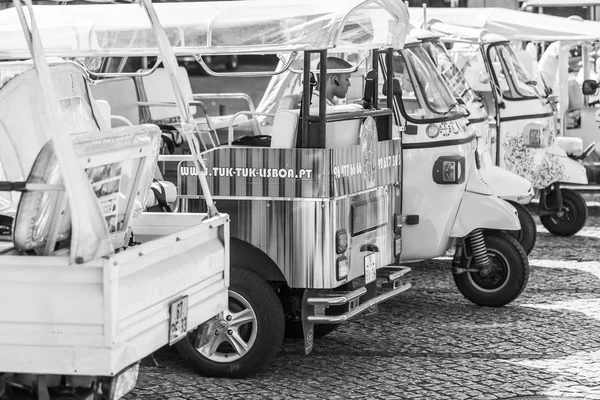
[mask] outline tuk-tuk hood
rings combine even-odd
[[[299,51],[346,47],[357,49],[368,48],[402,47],[409,23],[408,9],[404,3],[393,0],[282,0],[275,2],[267,0],[235,1],[160,3],[154,5],[159,20],[166,32],[175,55],[245,53],[276,53],[280,51]],[[137,4],[86,4],[82,5],[37,5],[33,7],[47,55],[68,57],[119,56],[154,56],[160,54],[146,11]],[[11,59],[28,57],[28,51],[16,12],[12,8],[0,11],[0,57]],[[367,5],[385,17],[387,24],[375,24],[371,11],[366,10]]]

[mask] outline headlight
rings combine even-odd
[[[441,184],[459,184],[464,182],[465,178],[465,158],[461,156],[441,156],[434,163],[432,174],[434,182]]]

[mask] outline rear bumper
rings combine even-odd
[[[408,267],[386,267],[378,270],[378,280],[382,277],[381,293],[372,298],[368,298],[368,288],[364,286],[349,292],[319,292],[314,296],[309,297],[305,300],[307,304],[313,312],[307,315],[307,320],[312,323],[319,324],[336,324],[343,323],[371,309],[376,305],[393,297],[407,290],[411,287],[411,283],[403,283],[402,279],[411,269]],[[326,311],[329,307],[336,306],[347,306],[347,311],[337,314],[327,314]]]

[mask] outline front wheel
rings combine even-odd
[[[546,229],[551,233],[560,236],[571,236],[577,233],[585,226],[588,216],[588,211],[586,202],[580,194],[569,189],[560,189],[562,196],[564,210],[562,216],[552,215],[545,215],[540,217],[541,222]]]
[[[518,231],[509,231],[510,234],[521,244],[527,255],[529,255],[535,246],[537,235],[537,230],[535,221],[532,214],[522,205],[512,201],[507,201],[517,210],[519,221],[522,229]]]
[[[484,277],[478,272],[464,272],[453,276],[459,290],[467,299],[480,306],[500,307],[510,303],[518,297],[527,285],[530,270],[528,260],[524,250],[517,240],[507,233],[499,231],[487,231],[483,233],[488,255],[494,271]],[[463,254],[460,264],[463,269],[476,268],[474,258],[468,258]]]
[[[209,332],[209,342],[199,348],[195,348],[196,335],[190,334],[187,339],[179,341],[176,345],[178,351],[183,358],[189,361],[196,370],[202,375],[214,377],[243,378],[259,372],[268,366],[277,354],[282,344],[285,323],[283,310],[279,299],[273,288],[257,274],[247,269],[231,266],[229,294],[229,307],[217,322],[214,332]]]

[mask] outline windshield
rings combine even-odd
[[[421,46],[404,49],[400,53],[396,52],[394,58],[394,76],[400,80],[402,91],[402,98],[403,106],[407,118],[415,120],[423,120],[445,118],[452,119],[462,114],[460,108],[456,107],[456,101],[450,90],[444,82],[442,77],[437,71],[431,59]]]
[[[436,65],[439,72],[444,76],[449,87],[454,91],[456,96],[461,98],[467,104],[473,103],[478,97],[475,92],[471,89],[463,75],[458,69],[456,65],[447,52],[441,43],[425,42],[423,47],[428,53]]]
[[[493,71],[504,97],[511,99],[523,99],[535,97],[542,97],[536,86],[536,83],[529,73],[521,63],[512,49],[508,44],[500,44],[502,45],[491,46],[488,51],[488,54]]]

